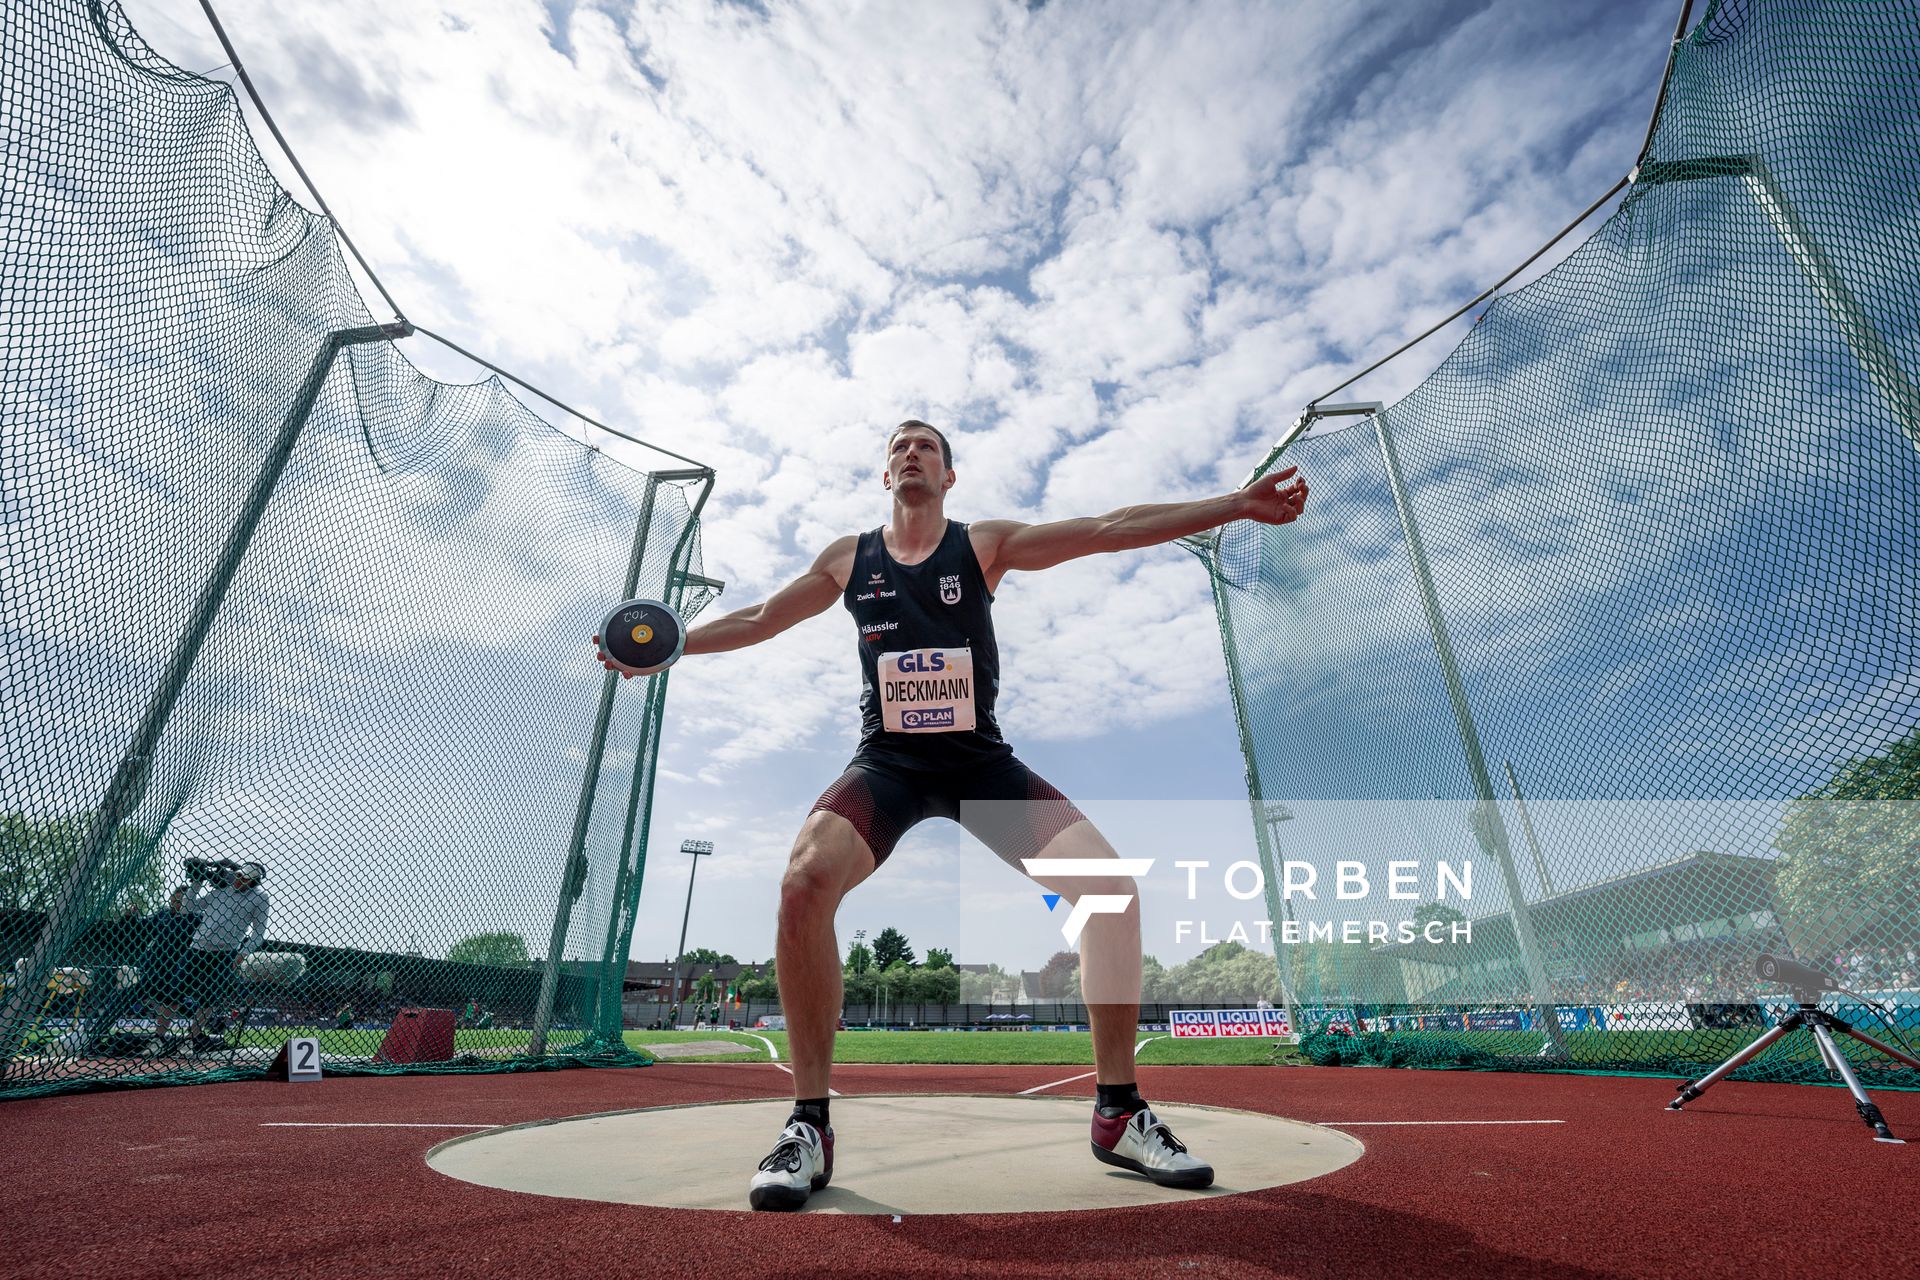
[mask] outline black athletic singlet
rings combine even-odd
[[[949,520],[942,540],[926,560],[909,566],[893,560],[879,528],[861,535],[843,601],[856,622],[863,683],[861,702],[862,733],[855,759],[920,770],[957,770],[1002,760],[1012,756],[993,715],[1000,670],[986,582],[963,523]],[[971,673],[958,673],[960,650],[971,657]],[[972,729],[945,727],[963,721],[969,706],[975,723]],[[888,713],[901,728],[888,728]]]

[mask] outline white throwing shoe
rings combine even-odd
[[[823,1133],[812,1124],[796,1120],[786,1126],[772,1151],[760,1164],[750,1184],[749,1202],[754,1210],[794,1210],[803,1206],[811,1193],[827,1186],[831,1179],[833,1158],[833,1133],[830,1125]]]
[[[1212,1166],[1192,1155],[1149,1108],[1127,1115],[1108,1118],[1095,1111],[1092,1124],[1092,1153],[1102,1162],[1143,1174],[1160,1186],[1196,1189],[1209,1187],[1215,1178]]]

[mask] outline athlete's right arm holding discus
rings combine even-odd
[[[818,557],[808,571],[766,600],[689,629],[681,656],[729,651],[756,645],[824,611],[839,600],[853,560],[857,537],[849,536],[836,540]],[[594,639],[603,667],[632,676],[608,658],[597,634]]]
[[[839,602],[853,561],[856,538],[848,535],[833,542],[804,574],[762,602],[698,625],[689,631],[685,653],[689,655],[730,651],[761,643]]]

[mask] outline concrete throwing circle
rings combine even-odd
[[[862,1096],[835,1100],[836,1159],[833,1182],[810,1198],[805,1210],[859,1214],[923,1214],[1049,1212],[1179,1202],[1296,1183],[1332,1172],[1360,1158],[1362,1143],[1336,1130],[1257,1113],[1181,1104],[1156,1109],[1185,1144],[1216,1167],[1216,1184],[1204,1191],[1164,1189],[1137,1175],[1097,1162],[1090,1153],[1090,1104],[1085,1098],[954,1095]],[[548,1196],[676,1208],[746,1210],[748,1182],[787,1118],[791,1102],[762,1100],[610,1112],[485,1131],[439,1144],[428,1153],[428,1165],[442,1174],[479,1185]]]

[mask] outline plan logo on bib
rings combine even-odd
[[[940,594],[943,602],[948,605],[954,605],[960,602],[962,594],[960,576],[956,574],[941,577],[939,583]]]

